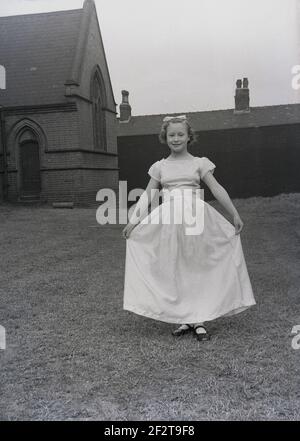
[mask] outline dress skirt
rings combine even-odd
[[[176,190],[164,191],[163,202],[142,220],[132,231],[126,242],[126,253],[124,291],[124,309],[146,317],[169,323],[192,323],[209,321],[223,316],[236,314],[256,304],[244,257],[240,235],[236,235],[234,226],[209,204],[204,201],[194,192],[184,192]]]

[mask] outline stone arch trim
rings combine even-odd
[[[15,151],[17,146],[17,142],[18,138],[23,131],[27,130],[32,131],[35,135],[40,147],[40,151],[47,151],[47,138],[44,131],[40,125],[33,120],[28,118],[23,118],[14,124],[10,130],[7,135],[7,150],[13,158],[15,155]]]
[[[103,104],[104,107],[107,108],[108,104],[106,87],[104,79],[100,68],[99,65],[95,65],[91,72],[90,81],[90,98],[92,101],[93,89],[95,79],[98,79],[100,86],[102,94]]]

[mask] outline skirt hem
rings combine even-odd
[[[138,309],[129,305],[123,306],[123,310],[126,310],[145,317],[160,321],[167,323],[172,323],[176,324],[189,323],[205,322],[214,320],[221,317],[229,316],[237,314],[244,311],[252,306],[256,306],[256,302],[244,305],[240,305],[236,307],[231,309],[227,312],[221,314],[217,314],[213,316],[207,317],[188,318],[188,319],[183,318],[181,319],[172,319],[164,317],[158,317],[157,315],[146,312]]]

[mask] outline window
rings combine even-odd
[[[103,82],[101,74],[97,69],[93,76],[92,82],[91,95],[92,104],[93,120],[94,146],[96,150],[100,150],[107,151],[106,133],[105,110],[106,104],[105,91],[103,86]]]

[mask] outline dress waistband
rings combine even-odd
[[[203,195],[204,190],[200,188],[194,187],[195,188],[189,187],[182,187],[184,186],[176,188],[170,189],[162,189],[163,202],[172,199],[178,198],[183,199],[187,198],[188,199],[196,197],[201,199],[204,200],[204,193]]]

